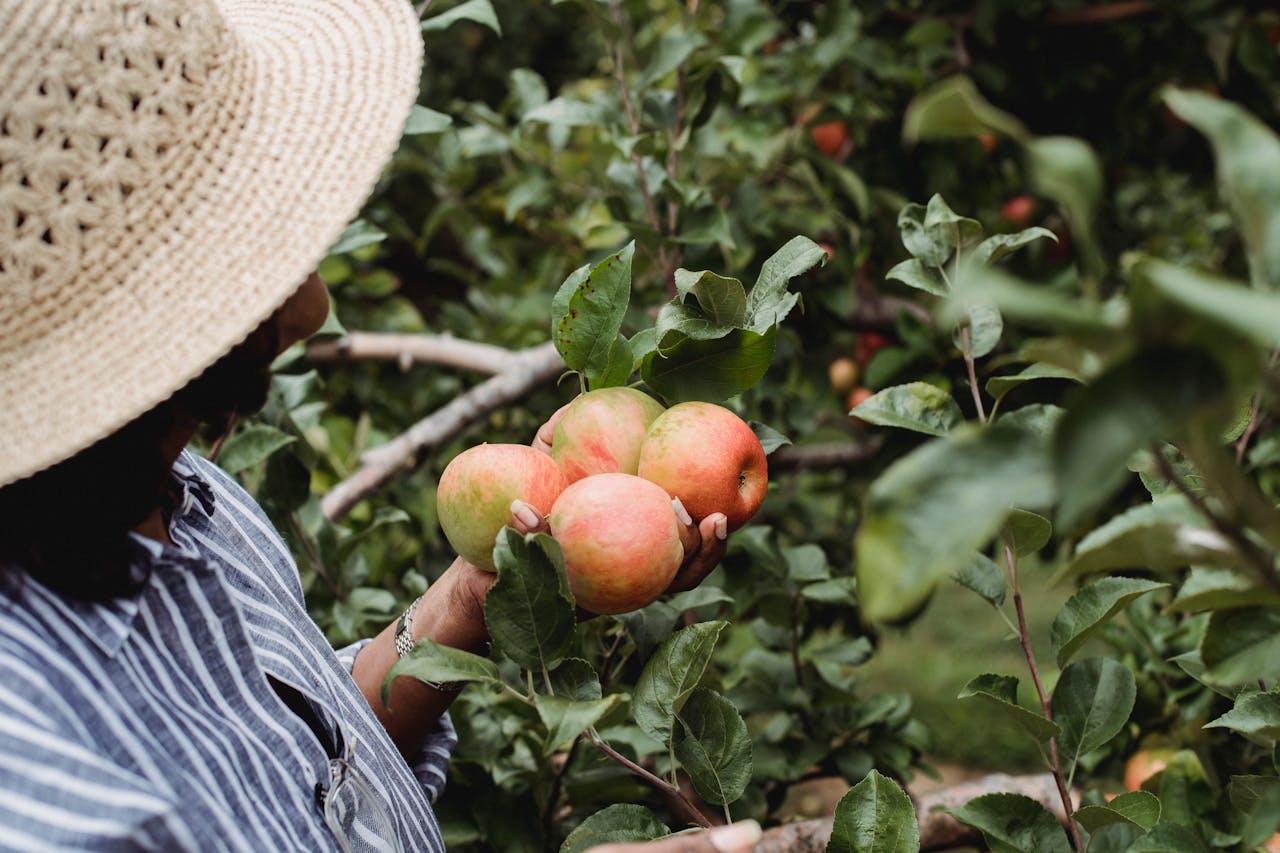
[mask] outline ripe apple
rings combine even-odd
[[[865,332],[858,335],[854,344],[854,359],[860,366],[865,366],[879,349],[891,344],[891,340],[886,336],[873,332]]]
[[[547,513],[567,484],[563,472],[549,456],[529,446],[510,444],[482,444],[462,452],[446,466],[437,488],[437,510],[440,524],[448,541],[460,556],[479,567],[494,572],[493,551],[498,533],[510,521],[512,500],[520,499],[541,514]]]
[[[750,427],[728,408],[704,402],[687,402],[672,406],[652,423],[641,446],[638,475],[661,485],[672,498],[678,498],[696,522],[715,512],[725,513],[729,530],[737,530],[756,513],[764,499],[768,481],[767,460],[761,444]]]
[[[997,140],[994,134],[988,133],[982,133],[977,135],[977,139],[983,149],[985,154],[990,155],[994,150],[997,144]]]
[[[1004,202],[1001,208],[1001,216],[1017,228],[1026,228],[1031,222],[1038,208],[1038,202],[1029,195],[1019,195],[1010,198]]]
[[[552,457],[560,466],[569,484],[592,474],[609,473],[636,474],[641,443],[650,424],[666,409],[651,397],[633,388],[615,387],[583,393],[570,403],[557,425],[552,442]]]
[[[859,368],[856,362],[848,357],[838,357],[830,363],[828,373],[831,387],[836,394],[844,396],[857,385],[859,374]]]
[[[1275,833],[1264,844],[1264,849],[1269,853],[1280,853],[1280,833]]]
[[[568,486],[553,505],[549,518],[550,531],[563,550],[568,583],[578,604],[593,613],[618,614],[641,608],[658,597],[670,584],[684,559],[679,524],[668,495],[659,485],[630,474],[604,473],[586,477]]]
[[[840,119],[811,125],[810,130],[811,136],[817,148],[826,156],[835,159],[842,159],[848,156],[852,148],[846,123]]]
[[[874,392],[864,387],[857,387],[850,391],[846,400],[846,406],[853,419],[861,423],[864,423],[861,418],[852,415],[852,411],[858,406],[874,395]]]
[[[1125,763],[1123,780],[1126,789],[1130,791],[1141,790],[1143,782],[1166,768],[1168,762],[1176,752],[1174,749],[1144,749],[1133,754]]]

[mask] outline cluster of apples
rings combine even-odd
[[[484,569],[494,571],[492,554],[498,533],[508,522],[512,500],[519,499],[544,516],[563,553],[569,585],[579,605],[593,613],[614,614],[634,610],[654,600],[669,586],[684,560],[680,526],[671,499],[678,498],[696,524],[715,511],[725,514],[729,531],[743,526],[758,510],[767,489],[767,464],[764,450],[751,428],[733,412],[721,406],[697,401],[666,407],[634,388],[617,387],[583,393],[568,406],[556,427],[550,456],[524,444],[482,444],[460,453],[444,470],[437,490],[438,516],[445,536],[459,555]]]

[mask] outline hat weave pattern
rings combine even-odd
[[[162,401],[240,341],[295,290],[356,213],[394,149],[417,90],[422,46],[415,16],[404,0],[0,0],[0,486],[77,453]]]

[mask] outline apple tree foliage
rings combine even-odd
[[[1280,326],[1280,14],[1257,4],[908,1],[435,0],[423,15],[427,60],[420,99],[382,184],[319,269],[335,298],[328,336],[350,331],[445,334],[519,351],[551,341],[574,374],[459,428],[337,521],[324,518],[319,497],[360,470],[362,456],[482,382],[482,371],[401,361],[313,363],[300,346],[281,357],[268,407],[219,446],[216,460],[253,490],[296,552],[311,613],[336,644],[378,632],[453,559],[435,520],[435,482],[451,457],[480,441],[523,441],[580,389],[635,383],[661,399],[722,401],[755,425],[772,457],[770,494],[756,520],[730,537],[725,563],[699,587],[622,616],[578,621],[554,540],[503,533],[487,616],[494,650],[485,657],[422,643],[399,667],[406,675],[469,683],[452,707],[460,739],[438,812],[451,850],[582,850],[602,841],[653,838],[709,818],[776,820],[791,788],[808,778],[841,777],[851,788],[835,812],[832,851],[915,851],[921,842],[903,784],[927,767],[928,736],[906,694],[867,691],[858,670],[910,620],[948,618],[926,607],[939,584],[958,584],[987,602],[1015,648],[1044,637],[1051,654],[972,679],[955,698],[1024,738],[1080,801],[1067,830],[1037,803],[1005,793],[982,796],[953,811],[996,851],[1254,851],[1280,828],[1280,572],[1280,428],[1275,417]],[[827,365],[872,331],[890,341],[860,365],[859,384],[874,392],[855,412],[828,386]],[[1075,592],[1048,624],[1027,623],[1020,577],[1049,572]],[[1125,758],[1152,744],[1175,751],[1164,772],[1115,799]]]

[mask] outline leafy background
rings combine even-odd
[[[636,241],[624,335],[652,327],[681,267],[754,282],[764,261],[799,234],[829,249],[829,262],[792,282],[801,302],[778,329],[770,369],[729,405],[815,455],[775,466],[768,501],[751,526],[734,535],[726,562],[695,595],[578,627],[563,655],[590,661],[607,695],[635,696],[647,660],[678,625],[724,624],[698,688],[729,699],[750,735],[751,771],[730,815],[775,820],[792,787],[811,778],[870,779],[858,801],[900,813],[880,774],[903,782],[937,762],[1012,769],[1043,767],[1043,745],[1022,731],[1013,704],[1035,715],[1010,589],[984,562],[964,586],[944,582],[972,552],[1003,569],[1011,504],[1039,513],[1034,547],[1015,547],[1027,636],[1050,690],[1073,664],[1054,635],[1056,615],[1084,577],[1103,571],[1168,584],[1119,601],[1072,649],[1085,695],[1103,682],[1103,660],[1125,669],[1116,725],[1073,737],[1077,786],[1117,791],[1124,758],[1145,745],[1185,750],[1160,797],[1166,818],[1204,845],[1247,850],[1274,814],[1273,724],[1203,726],[1242,702],[1264,703],[1280,672],[1271,664],[1275,595],[1267,593],[1280,444],[1264,394],[1239,466],[1231,465],[1280,323],[1273,302],[1223,299],[1203,270],[1253,285],[1258,298],[1275,290],[1276,152],[1280,14],[1233,2],[871,2],[435,1],[424,15],[426,59],[419,102],[400,148],[363,214],[320,268],[335,300],[333,331],[450,335],[519,352],[550,340],[553,296],[569,274]],[[436,478],[455,453],[482,441],[524,441],[580,384],[547,382],[453,432],[336,522],[325,518],[321,498],[360,469],[362,456],[481,383],[483,371],[402,360],[322,360],[313,345],[282,356],[270,407],[219,447],[218,460],[256,492],[296,551],[312,613],[336,644],[377,631],[451,561],[433,508]],[[609,812],[599,825],[680,826],[672,805],[599,751],[558,741],[541,710],[493,685],[469,687],[456,702],[462,741],[440,811],[451,848],[553,850],[589,816],[612,803],[645,803],[652,812]],[[664,775],[677,766],[619,699],[591,723],[622,754]],[[1044,228],[988,272],[958,262],[982,236]],[[881,392],[854,417],[827,369],[840,357],[857,361],[857,385]],[[1124,850],[1146,826],[1100,829],[1091,849]],[[1219,94],[1261,120],[1248,135],[1215,111]],[[519,682],[521,663],[496,650],[498,681]],[[1020,695],[994,682],[969,681],[985,673],[1018,673]],[[1218,522],[1171,486],[1173,472]],[[990,708],[1010,711],[1010,725],[991,731]],[[979,805],[967,822],[996,833]],[[1005,601],[998,615],[972,588]],[[1197,549],[1155,548],[1190,536]],[[988,812],[1009,817],[1022,806],[999,803]],[[868,354],[869,332],[888,344]]]

